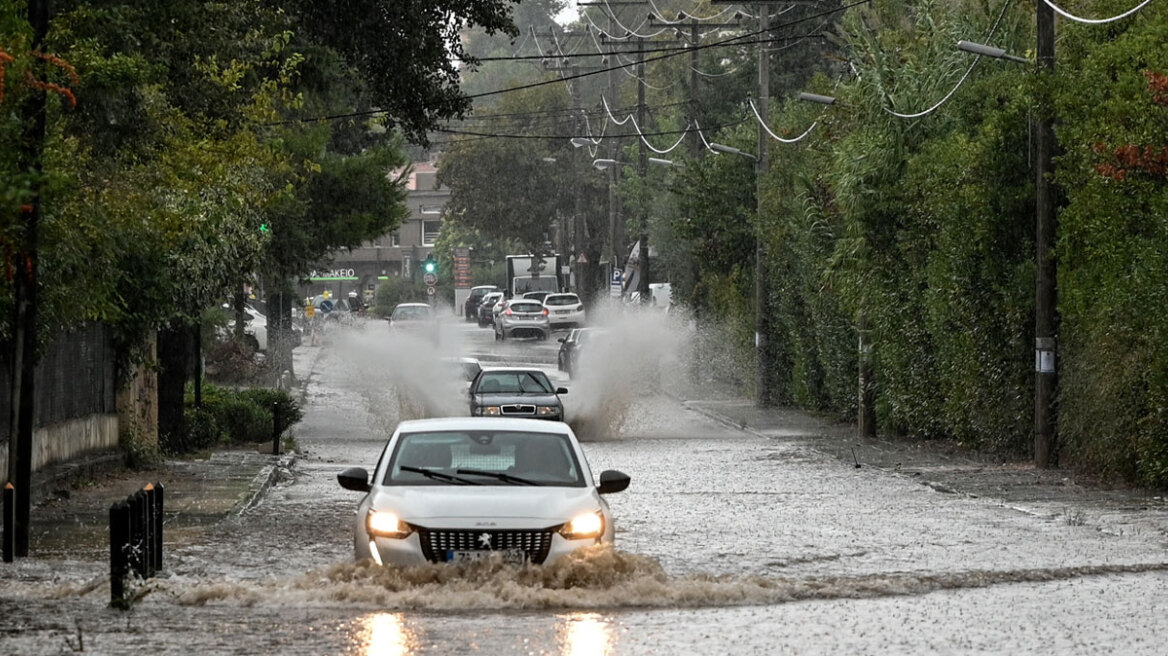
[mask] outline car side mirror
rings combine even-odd
[[[358,467],[353,467],[345,470],[338,474],[337,478],[340,485],[346,489],[359,492],[368,492],[372,489],[369,480],[369,474],[365,469]]]
[[[562,394],[566,394],[568,393],[568,389],[564,387],[560,387],[556,389],[556,393],[557,395]]]
[[[600,483],[597,489],[598,493],[603,494],[616,493],[624,490],[629,486],[631,479],[628,475],[616,470],[606,470],[601,473],[599,478]]]

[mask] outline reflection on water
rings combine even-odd
[[[596,613],[575,613],[558,616],[561,625],[556,629],[563,656],[605,656],[611,652],[613,639],[611,624],[607,619]]]
[[[364,648],[363,655],[368,656],[405,656],[416,653],[418,642],[413,632],[406,625],[400,613],[377,613],[364,618]]]

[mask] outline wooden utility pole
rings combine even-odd
[[[13,531],[15,556],[24,557],[29,554],[30,486],[35,403],[35,378],[37,335],[37,286],[39,227],[41,212],[41,189],[42,154],[46,131],[46,91],[29,84],[28,96],[21,105],[22,132],[19,150],[19,170],[33,172],[28,202],[22,206],[23,232],[14,264],[14,290],[13,357],[8,478],[14,487],[15,512],[11,514],[14,526],[4,528]],[[48,12],[46,0],[27,0],[28,21],[34,33],[30,51],[41,52],[48,29]],[[44,60],[33,58],[33,74],[35,79],[44,79]]]
[[[758,146],[756,162],[756,216],[755,239],[755,339],[756,391],[755,400],[758,407],[773,406],[772,383],[772,366],[769,343],[770,331],[769,274],[765,238],[762,221],[764,190],[764,178],[769,166],[768,136],[764,127],[760,125],[758,131]],[[759,13],[759,36],[763,41],[759,46],[758,64],[759,74],[758,111],[764,121],[769,118],[769,54],[766,41],[769,30],[769,7],[761,2],[757,6]]]
[[[1035,350],[1035,409],[1034,424],[1035,466],[1043,469],[1057,464],[1057,334],[1058,328],[1057,305],[1057,263],[1055,249],[1057,222],[1055,210],[1054,164],[1053,160],[1057,147],[1053,126],[1051,99],[1043,92],[1039,105],[1035,133],[1036,157],[1036,245]],[[1055,67],[1055,20],[1053,10],[1044,2],[1038,1],[1037,5],[1037,64],[1039,77],[1053,75]]]
[[[643,135],[638,141],[638,177],[643,188],[639,205],[639,218],[638,287],[639,300],[643,304],[648,304],[650,300],[650,289],[649,224],[649,215],[647,187],[648,152]],[[645,130],[646,120],[646,93],[644,55],[644,39],[638,39],[637,85],[637,121],[641,130]]]

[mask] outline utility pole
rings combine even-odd
[[[1043,92],[1040,100],[1035,139],[1036,149],[1036,236],[1035,363],[1035,467],[1044,469],[1057,464],[1057,328],[1057,263],[1055,249],[1057,222],[1055,211],[1054,165],[1053,160],[1057,147],[1049,94]],[[1055,67],[1055,20],[1053,10],[1043,1],[1036,2],[1037,64],[1041,88],[1045,88],[1043,77],[1052,77]]]
[[[648,232],[649,215],[647,185],[648,153],[644,137],[640,137],[638,145],[638,175],[642,188],[639,211],[640,224],[638,266],[638,290],[640,304],[648,304],[650,299],[650,263],[648,239]],[[637,81],[638,101],[637,107],[638,123],[642,130],[646,124],[646,95],[644,56],[644,39],[638,39]]]
[[[6,540],[9,529],[13,532],[13,550],[16,557],[28,556],[30,521],[30,485],[35,402],[35,379],[37,332],[37,286],[39,228],[42,198],[40,194],[43,146],[46,132],[46,91],[29,84],[28,96],[21,105],[22,133],[19,150],[20,170],[33,172],[30,200],[20,209],[24,222],[21,247],[15,255],[13,356],[8,479],[14,485],[15,510],[11,518],[14,526],[5,526]],[[28,21],[34,33],[30,51],[41,52],[48,29],[47,0],[27,0]],[[41,59],[33,58],[33,76],[42,80],[45,67]]]
[[[769,167],[768,136],[762,124],[758,129],[758,145],[756,163],[756,216],[755,239],[755,324],[756,406],[769,407],[773,405],[771,364],[769,355],[770,317],[768,266],[762,219],[764,188],[764,177]],[[761,3],[757,5],[759,13],[759,37],[765,41],[760,44],[758,57],[759,79],[758,108],[760,116],[766,121],[769,116],[769,54],[765,40],[769,31],[769,10],[767,5]]]

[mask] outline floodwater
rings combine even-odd
[[[556,370],[554,340],[494,342],[489,330],[449,320],[438,335],[392,337],[382,322],[331,335],[326,347],[298,351],[298,375],[308,377],[305,421],[295,429],[301,455],[260,503],[168,553],[167,575],[142,584],[138,603],[128,612],[107,609],[108,589],[102,560],[31,561],[0,572],[0,654],[150,653],[526,654],[1023,653],[1163,653],[1158,637],[1168,629],[1162,591],[1168,579],[1163,518],[1150,511],[1146,524],[1127,518],[1124,531],[1115,530],[1087,508],[1077,515],[1016,508],[993,498],[947,494],[885,471],[851,466],[817,451],[796,436],[765,436],[734,430],[693,410],[682,398],[698,398],[680,363],[690,338],[682,321],[655,315],[611,322],[613,338],[575,380]],[[568,420],[581,435],[594,473],[613,467],[633,476],[629,490],[609,497],[616,519],[617,545],[594,548],[546,567],[508,565],[497,561],[399,568],[352,562],[352,526],[358,495],[339,488],[334,475],[349,465],[371,468],[394,425],[401,419],[468,412],[463,387],[441,357],[476,356],[485,364],[536,364],[566,388]]]

